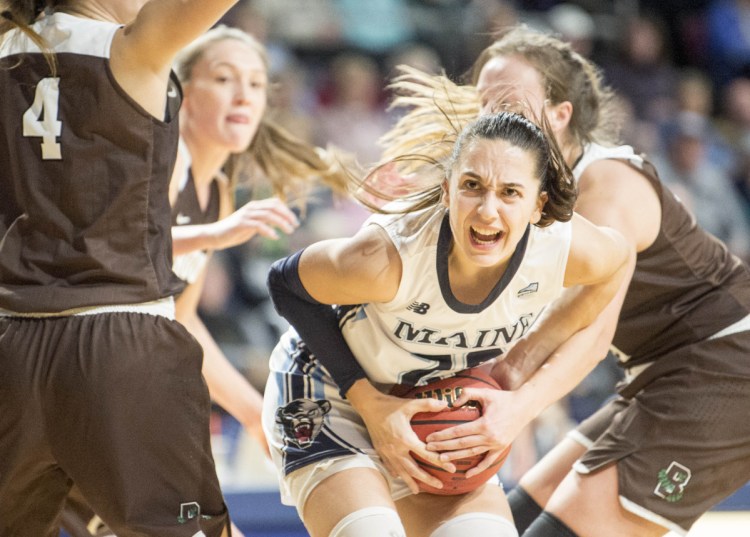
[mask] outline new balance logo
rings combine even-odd
[[[407,309],[413,312],[421,315],[425,315],[430,307],[430,305],[426,303],[414,302],[408,306]]]
[[[538,292],[539,285],[538,282],[534,282],[523,288],[517,292],[517,296],[520,297]]]

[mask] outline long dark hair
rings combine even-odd
[[[457,162],[468,143],[473,139],[502,140],[535,156],[535,167],[541,183],[539,192],[545,192],[547,197],[538,226],[543,227],[557,221],[568,221],[572,218],[574,206],[577,198],[577,191],[572,173],[566,164],[551,132],[545,118],[541,118],[541,127],[518,112],[503,111],[499,113],[483,115],[463,130],[454,144],[454,148],[448,162],[449,170]]]

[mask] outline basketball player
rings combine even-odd
[[[635,271],[623,305],[613,343],[625,369],[627,382],[619,388],[619,396],[582,424],[525,475],[508,497],[517,527],[526,536],[657,536],[672,531],[683,536],[704,512],[750,480],[750,423],[746,418],[750,389],[750,278],[747,266],[726,250],[725,245],[701,229],[675,196],[658,180],[652,167],[628,146],[617,145],[614,127],[614,103],[611,91],[603,86],[596,67],[559,40],[518,26],[485,50],[475,64],[473,74],[485,113],[500,104],[525,100],[547,115],[581,192],[575,210],[595,223],[618,229],[638,253]],[[501,429],[492,422],[492,396],[483,399],[487,419],[428,437],[432,450],[457,450],[449,458],[503,446]],[[494,369],[510,388],[523,386],[523,379],[541,364],[512,353]],[[555,327],[542,322],[523,344],[530,343]],[[584,344],[567,348],[572,355],[583,356],[593,351]],[[595,341],[598,335],[592,334],[578,342]]]
[[[414,204],[403,201],[388,214],[374,215],[353,238],[322,241],[274,264],[268,279],[276,309],[294,325],[274,350],[264,403],[264,426],[280,473],[283,501],[295,505],[312,537],[517,535],[504,495],[497,481],[458,497],[417,494],[416,478],[440,489],[440,481],[418,468],[409,451],[440,465],[437,455],[427,451],[412,431],[401,453],[388,453],[369,433],[393,418],[406,427],[415,412],[440,410],[444,406],[436,400],[404,400],[386,394],[396,384],[417,385],[486,363],[506,351],[566,287],[577,286],[578,298],[565,302],[570,321],[585,327],[612,298],[623,280],[628,252],[619,236],[572,213],[575,194],[569,173],[543,130],[517,113],[485,116],[463,130],[437,187],[414,195]],[[542,410],[558,394],[557,378],[540,371],[538,391],[518,393],[514,405]],[[368,379],[348,376],[349,364],[360,360]],[[405,480],[391,477],[398,465],[407,465],[413,476]]]
[[[277,159],[276,167],[267,170],[277,196],[285,197],[301,179],[310,180],[314,174],[331,177],[330,171],[315,150],[287,136],[267,118],[268,66],[264,47],[254,38],[241,30],[222,26],[211,30],[183,50],[176,60],[175,70],[184,88],[184,101],[181,110],[181,141],[178,162],[171,186],[174,265],[174,272],[189,284],[176,302],[177,317],[204,347],[204,373],[212,398],[233,416],[267,449],[260,422],[262,397],[229,362],[197,315],[197,307],[205,279],[205,268],[211,252],[244,243],[257,234],[270,239],[278,239],[277,230],[291,234],[298,226],[297,217],[278,197],[249,202],[235,211],[234,192],[240,171],[246,169],[255,153],[260,153],[256,139],[266,140],[262,159]],[[294,153],[274,139],[283,136],[287,146],[294,145]],[[228,177],[221,169],[230,167],[235,171]],[[303,164],[303,159],[318,166]]]
[[[174,262],[173,271],[188,284],[176,299],[176,317],[198,341],[204,349],[203,372],[212,398],[240,422],[264,450],[268,450],[260,419],[262,397],[243,375],[232,366],[197,314],[198,303],[206,277],[205,269],[212,252],[246,242],[257,234],[270,239],[278,238],[277,230],[290,234],[299,225],[296,216],[278,197],[249,202],[235,211],[234,194],[239,172],[249,173],[251,163],[257,163],[279,198],[294,194],[299,200],[313,180],[320,180],[340,191],[347,179],[324,160],[325,153],[290,136],[271,121],[267,113],[268,65],[264,46],[250,35],[238,29],[220,26],[206,32],[179,53],[173,65],[184,92],[180,115],[181,144],[170,189]],[[90,510],[73,497],[71,507],[85,517],[91,518]],[[234,173],[225,174],[223,168],[233,169]]]
[[[0,49],[2,100],[0,118],[0,356],[3,362],[0,390],[0,535],[56,536],[54,524],[73,481],[118,536],[216,536],[228,534],[228,517],[214,469],[209,436],[209,397],[200,373],[202,353],[199,345],[174,318],[174,295],[182,286],[172,272],[168,184],[176,156],[180,91],[170,83],[170,67],[176,52],[210,27],[235,2],[231,0],[80,0],[76,2],[7,1],[3,5]]]

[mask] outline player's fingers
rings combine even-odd
[[[273,198],[271,203],[266,207],[277,214],[281,217],[286,220],[292,225],[296,227],[299,226],[299,221],[296,215],[285,203],[280,200]]]
[[[420,492],[418,482],[408,474],[404,474],[400,476],[404,481],[412,493],[413,494],[417,494]]]
[[[447,408],[448,404],[446,400],[439,400],[431,398],[426,398],[422,399],[414,399],[408,402],[405,406],[408,410],[409,414],[413,415],[420,412],[439,412]]]
[[[413,459],[409,457],[408,461],[404,461],[405,468],[408,472],[408,480],[405,477],[405,481],[410,481],[414,484],[415,489],[410,486],[410,490],[415,493],[420,491],[416,480],[420,481],[432,487],[440,489],[443,485],[440,480],[426,471]]]
[[[482,419],[481,417],[474,421],[457,425],[438,431],[430,433],[426,438],[426,442],[429,446],[439,442],[451,440],[460,440],[466,437],[484,437]],[[460,445],[462,448],[470,444],[465,443]],[[471,440],[463,442],[471,442]]]
[[[454,446],[456,449],[446,450],[440,450],[439,457],[441,461],[451,461],[480,455],[486,452],[491,448],[484,443],[478,443],[479,441],[474,445],[467,447]]]
[[[504,451],[498,450],[490,450],[487,454],[476,466],[467,471],[466,478],[468,479],[482,472],[488,468],[495,463],[503,452]]]
[[[267,226],[276,227],[287,233],[293,233],[297,226],[285,218],[273,211],[267,210],[263,210],[245,214],[243,218],[244,225],[251,226],[259,225],[257,223],[262,223]]]
[[[482,404],[486,401],[487,389],[479,389],[470,387],[466,387],[460,391],[461,393],[454,403],[454,406],[459,407],[464,405],[472,401],[477,401]]]
[[[399,477],[399,473],[391,462],[386,458],[382,456],[380,457],[381,461],[386,470],[389,474],[390,476],[395,478]]]
[[[416,455],[423,459],[426,464],[441,468],[446,471],[452,473],[456,471],[455,465],[451,461],[456,459],[450,458],[442,458],[439,453],[429,450],[423,445],[415,446],[412,449],[412,455]]]
[[[280,204],[271,208],[272,211],[280,218],[289,224],[293,228],[299,227],[299,221],[295,213],[284,204]]]
[[[417,494],[419,491],[419,486],[415,479],[412,476],[408,468],[408,463],[407,458],[411,461],[410,457],[405,458],[401,458],[397,465],[387,464],[386,469],[388,469],[390,475],[395,478],[402,478],[413,494]]]
[[[274,228],[264,223],[259,221],[255,221],[253,227],[257,234],[266,238],[274,240],[278,240],[279,236]]]

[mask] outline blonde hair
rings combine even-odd
[[[401,65],[395,67],[397,74],[388,87],[394,94],[390,109],[403,111],[393,128],[380,138],[379,143],[383,148],[383,157],[361,181],[357,182],[356,199],[372,212],[391,212],[383,207],[386,203],[399,199],[408,201],[396,212],[412,212],[434,206],[440,201],[442,183],[446,177],[446,163],[450,157],[459,134],[473,121],[477,119],[480,111],[478,95],[474,87],[457,85],[444,75],[432,75],[409,66]]]
[[[303,205],[312,186],[319,181],[339,193],[348,193],[351,179],[339,163],[341,158],[335,150],[315,147],[295,137],[271,119],[271,112],[267,109],[251,142],[245,151],[230,156],[224,167],[233,190],[243,179],[260,170],[270,184],[274,194],[285,200],[293,199]],[[211,45],[226,40],[236,40],[245,44],[259,55],[264,65],[268,70],[268,61],[265,47],[251,35],[239,29],[221,25],[205,33],[182,51],[176,58],[174,68],[178,77],[183,84],[189,84],[195,65]]]

